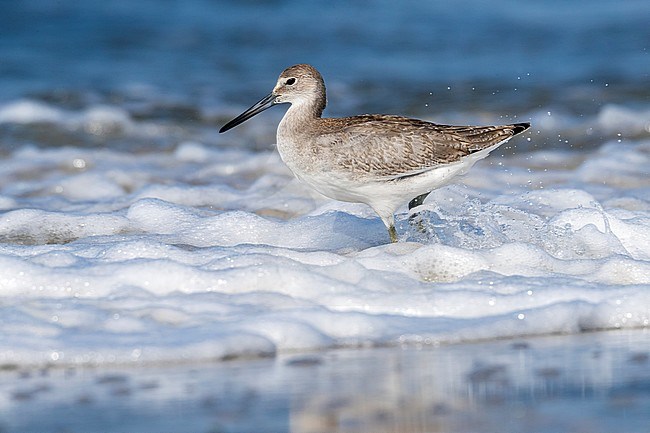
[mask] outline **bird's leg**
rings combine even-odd
[[[388,231],[391,243],[395,243],[398,242],[398,237],[396,229],[395,230],[394,215],[391,213],[387,214],[383,214],[376,211],[380,216],[381,219]]]
[[[426,198],[431,192],[427,192],[416,197],[409,202],[408,206],[409,212],[413,209],[423,204],[423,203]],[[416,213],[412,213],[409,217],[410,222],[417,225],[417,230],[422,233],[425,233],[426,231],[421,219],[415,220]]]
[[[398,238],[396,230],[394,225],[392,224],[388,227],[388,231],[390,238],[391,242],[394,243],[398,242]]]
[[[416,197],[409,202],[408,207],[409,211],[418,206],[422,205],[427,196],[431,193],[427,192]]]

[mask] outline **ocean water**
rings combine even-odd
[[[0,366],[152,365],[257,357],[345,347],[418,346],[600,330],[647,328],[650,324],[650,4],[646,1],[594,1],[587,7],[576,2],[400,2],[180,1],[44,2],[26,0],[2,9],[0,28]],[[274,149],[274,131],[284,109],[276,108],[221,136],[217,128],[268,92],[282,68],[303,61],[320,68],[328,86],[330,116],[375,112],[404,114],[442,123],[500,123],[530,120],[533,128],[509,142],[453,184],[432,193],[413,225],[404,208],[397,216],[400,243],[391,245],[381,221],[365,205],[336,202],[319,195],[294,179]]]

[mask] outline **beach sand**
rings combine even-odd
[[[208,364],[151,365],[27,370],[5,366],[0,375],[1,401],[0,432],[67,432],[71,433],[116,432],[291,432],[310,433],[353,432],[375,433],[392,432],[610,432],[641,433],[647,431],[650,409],[650,333],[646,330],[626,330],[437,346],[422,341],[422,346],[344,349],[323,352],[282,354],[274,358],[230,361]]]

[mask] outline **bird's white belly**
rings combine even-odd
[[[485,157],[502,143],[499,143],[491,147],[469,155],[454,163],[442,164],[434,168],[413,175],[395,179],[389,179],[379,176],[373,177],[372,173],[361,174],[337,169],[324,170],[318,162],[306,161],[303,155],[291,152],[296,148],[278,146],[281,157],[285,163],[299,180],[303,181],[322,194],[336,200],[348,202],[364,203],[370,206],[384,219],[392,219],[392,215],[401,207],[417,196],[430,192],[450,182],[454,177],[464,174],[479,160]]]
[[[346,173],[324,172],[306,172],[298,170],[293,170],[297,178],[306,183],[322,194],[333,199],[348,202],[364,203],[369,205],[381,215],[394,213],[399,207],[419,195],[429,192],[446,184],[458,174],[467,170],[469,167],[465,161],[442,166],[414,176],[400,179],[387,180],[380,178],[373,179],[369,177],[353,178]]]

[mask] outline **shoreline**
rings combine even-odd
[[[172,431],[197,432],[383,432],[396,431],[419,432],[439,431],[452,432],[534,432],[573,431],[642,433],[650,404],[650,331],[638,329],[467,343],[416,348],[384,347],[281,354],[274,358],[136,368],[127,366],[0,371],[1,400],[0,427],[1,432],[149,432]]]

